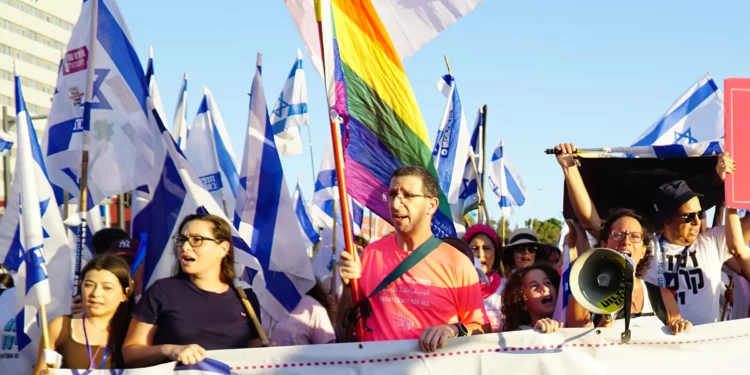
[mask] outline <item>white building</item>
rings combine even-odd
[[[13,66],[14,60],[18,61],[18,68],[22,81],[24,98],[28,109],[32,116],[48,115],[56,83],[59,64],[74,26],[78,19],[82,5],[82,0],[0,0],[0,110],[5,106],[9,117],[15,117],[14,79]],[[46,127],[46,120],[33,120],[41,143],[42,130]],[[0,189],[0,200],[5,201],[4,189]],[[7,131],[15,135],[15,126],[13,124]],[[15,157],[10,162],[11,169],[14,170]],[[0,187],[4,184],[0,178]]]

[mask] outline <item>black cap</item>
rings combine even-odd
[[[655,206],[660,223],[674,215],[679,208],[694,197],[703,198],[703,195],[696,192],[691,189],[684,180],[671,181],[660,186],[657,191],[657,198]]]

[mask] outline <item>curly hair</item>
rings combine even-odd
[[[599,236],[600,243],[607,243],[611,230],[611,229],[615,222],[624,217],[629,217],[638,221],[642,228],[643,244],[646,248],[646,251],[643,257],[636,266],[635,276],[640,279],[645,276],[646,273],[649,268],[654,255],[653,246],[651,239],[651,231],[648,222],[640,215],[631,209],[621,208],[611,212],[607,219],[603,224]]]
[[[560,276],[553,267],[546,263],[542,262],[531,266],[518,269],[509,279],[502,293],[502,303],[501,310],[503,318],[502,332],[506,332],[518,330],[521,325],[529,325],[531,321],[531,317],[526,309],[526,300],[524,294],[524,280],[527,274],[533,270],[540,270],[544,272],[550,280],[557,293],[559,288],[560,280]]]

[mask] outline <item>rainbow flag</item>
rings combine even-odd
[[[335,101],[332,106],[343,120],[343,142],[345,150],[346,175],[349,194],[381,217],[390,219],[387,196],[391,173],[403,165],[423,166],[436,176],[428,132],[400,59],[383,25],[370,0],[331,0],[331,34],[333,38]],[[433,219],[432,225],[433,233],[439,237],[456,235],[446,195],[441,191],[439,208]]]

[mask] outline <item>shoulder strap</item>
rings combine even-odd
[[[661,288],[659,286],[652,284],[648,282],[645,282],[647,292],[650,303],[655,315],[666,325],[668,324],[668,313],[665,306],[661,292]]]
[[[441,240],[434,236],[433,236],[417,248],[392,271],[388,274],[368,297],[371,298],[402,276],[417,264],[435,249],[443,243]]]

